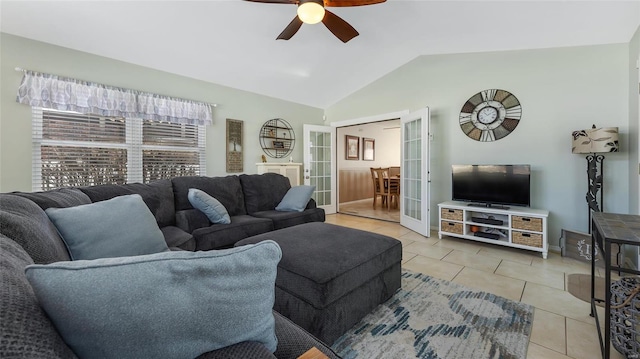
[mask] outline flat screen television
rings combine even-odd
[[[493,205],[510,205],[530,207],[530,165],[452,165],[452,200],[470,202],[489,207]]]

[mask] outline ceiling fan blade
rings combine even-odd
[[[325,7],[345,7],[358,6],[371,5],[385,2],[387,0],[324,0]]]
[[[297,4],[298,2],[298,0],[245,0],[245,1],[262,3],[266,3],[283,4]]]
[[[277,38],[278,40],[282,39],[283,40],[289,40],[300,28],[303,23],[300,19],[296,16],[282,32]]]
[[[325,15],[322,21],[329,30],[344,43],[346,43],[360,34],[353,27],[344,20],[331,12],[325,9]]]

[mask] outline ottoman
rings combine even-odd
[[[250,237],[237,242],[236,246],[256,243],[265,240],[273,240],[281,246],[282,258],[278,266],[276,282],[274,309],[317,337],[330,345],[343,334],[377,306],[391,297],[400,286],[402,250],[401,242],[391,237],[368,232],[320,222],[299,225]]]

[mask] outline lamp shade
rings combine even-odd
[[[618,127],[598,128],[594,128],[572,132],[572,153],[576,154],[599,153],[618,152],[619,148],[618,141]]]

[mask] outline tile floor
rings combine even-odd
[[[547,260],[542,259],[540,253],[532,252],[448,237],[439,240],[436,231],[428,239],[411,231],[396,223],[342,214],[327,215],[326,222],[388,235],[401,241],[403,245],[403,268],[429,275],[529,304],[535,307],[533,327],[529,345],[527,359],[544,359],[567,358],[582,359],[601,358],[595,321],[589,314],[591,306],[566,291],[568,273],[590,273],[590,265],[551,252]],[[611,358],[620,359],[625,358],[612,348]],[[605,312],[600,308],[600,319]]]

